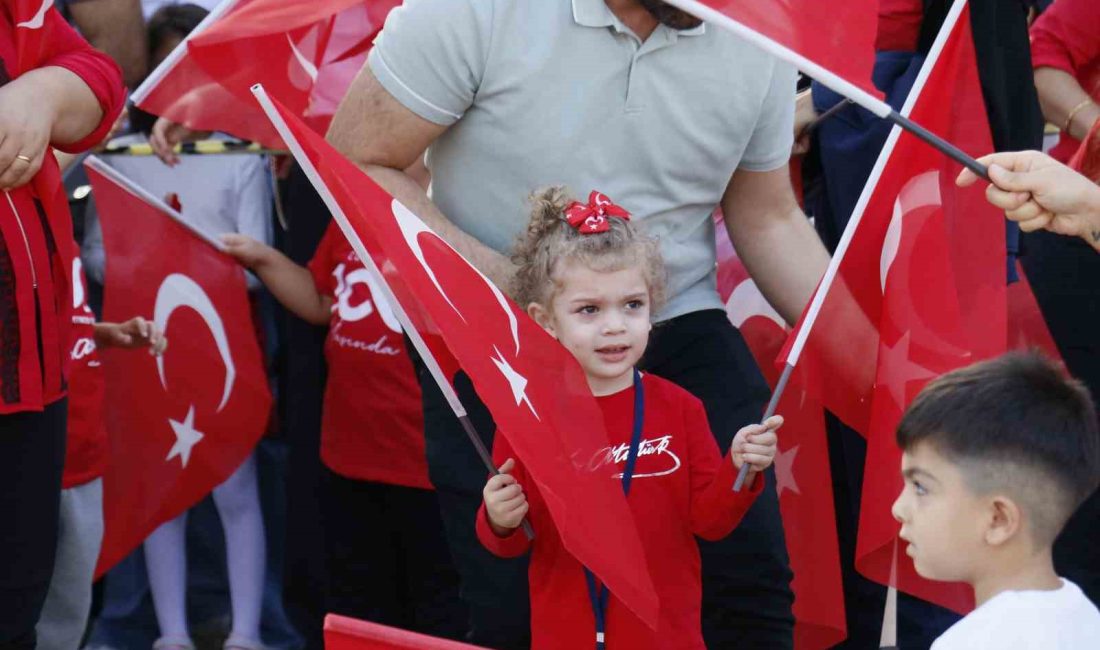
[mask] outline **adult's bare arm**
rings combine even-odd
[[[131,88],[135,87],[147,73],[147,42],[141,4],[141,0],[85,0],[73,3],[69,7],[73,21],[90,44],[111,57],[121,67],[124,83]]]
[[[1034,73],[1034,79],[1044,117],[1051,123],[1063,128],[1068,127],[1069,135],[1078,140],[1085,138],[1093,125],[1100,117],[1100,106],[1093,102],[1074,76],[1063,70],[1051,67],[1038,67]]]
[[[365,64],[337,110],[326,137],[330,143],[361,168],[384,189],[420,217],[428,225],[499,286],[505,287],[514,273],[514,266],[507,257],[486,246],[451,222],[431,201],[421,185],[405,171],[420,159],[429,145],[445,131],[446,127],[425,120],[406,108],[383,88]]]
[[[39,169],[51,143],[59,145],[71,144],[79,141],[93,131],[103,118],[103,111],[94,93],[78,76],[64,68],[48,66],[30,71],[0,88],[0,189],[8,189],[22,185],[30,180]]]
[[[783,167],[774,171],[756,172],[740,169],[734,172],[721,203],[728,234],[745,266],[769,303],[791,324],[797,321],[829,263],[829,257],[818,236],[798,205],[791,187],[788,167]]]

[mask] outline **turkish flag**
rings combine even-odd
[[[796,650],[816,650],[831,647],[846,638],[845,608],[834,510],[833,493],[823,409],[817,400],[796,384],[789,384],[775,411],[786,419],[779,436],[779,449],[775,460],[776,484],[793,578]],[[772,363],[785,342],[788,330],[781,316],[768,304],[736,254],[724,228],[717,228],[718,289],[731,322],[739,329],[772,388],[777,382],[779,373]]]
[[[325,650],[487,650],[482,647],[444,639],[370,622],[333,614],[325,616],[324,627],[324,636]]]
[[[134,102],[142,109],[195,129],[219,131],[279,148],[283,143],[257,107],[248,89],[259,82],[280,97],[295,114],[311,120],[311,125],[323,132],[337,105],[364,62],[369,48],[390,10],[401,3],[397,0],[329,0],[325,2],[288,2],[284,0],[227,0],[213,19],[199,26],[176,52],[162,63],[134,93]]]
[[[1004,216],[986,202],[981,189],[955,187],[958,165],[907,132],[894,128],[874,169],[831,266],[798,329],[810,327],[801,356],[794,336],[786,362],[800,364],[809,390],[821,396],[824,405],[869,438],[855,566],[869,578],[962,612],[974,605],[969,587],[920,579],[907,557],[894,562],[899,525],[889,511],[903,484],[894,432],[905,408],[925,383],[944,372],[1003,353],[1007,346]],[[994,149],[978,78],[967,7],[950,15],[902,112],[975,157]]]
[[[583,564],[593,571],[626,606],[650,625],[657,620],[658,603],[633,517],[611,466],[591,467],[588,459],[609,446],[600,409],[591,394],[585,375],[573,357],[478,271],[412,213],[312,131],[289,109],[273,101],[267,112],[314,185],[329,204],[335,219],[362,260],[376,259],[375,250],[391,264],[406,289],[394,292],[406,313],[422,310],[430,316],[452,354],[469,376],[503,434],[538,485],[566,548]],[[405,306],[414,299],[419,306]]]
[[[93,157],[85,165],[102,222],[106,259],[104,321],[120,322],[140,314],[159,325],[170,343],[162,357],[108,349],[101,351],[107,387],[106,413],[110,455],[104,478],[104,539],[96,573],[101,575],[141,543],[155,528],[181,514],[226,480],[246,459],[267,427],[271,398],[250,310],[243,268],[181,222],[178,214]]]
[[[669,4],[675,5],[689,12],[698,14],[698,5],[719,12],[744,27],[796,53],[877,97],[882,95],[872,84],[871,77],[875,54],[874,44],[878,26],[878,4],[876,0],[846,0],[834,2],[824,2],[820,0],[789,0],[775,1],[745,0],[668,0]]]
[[[12,31],[16,60],[8,63],[8,74],[13,78],[30,70],[40,64],[43,57],[49,50],[52,40],[57,39],[53,31],[65,23],[54,9],[54,0],[8,0],[9,19],[14,27]]]

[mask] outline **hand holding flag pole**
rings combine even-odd
[[[411,320],[400,301],[396,297],[370,253],[361,247],[361,243],[354,239],[349,239],[350,244],[378,284],[404,330],[461,424],[487,470],[494,475],[500,473],[449,380]],[[347,225],[348,221],[340,205],[331,194],[323,190],[324,185],[308,156],[303,154],[262,86],[258,84],[252,87],[252,91],[279,134],[289,146],[300,166],[315,186],[334,219]],[[522,521],[522,528],[529,541],[536,537],[528,519]]]
[[[764,424],[768,419],[774,415],[794,368],[792,364],[786,364],[778,381],[776,387],[761,419],[761,424]],[[733,491],[738,492],[742,489],[751,465],[745,461],[740,468],[733,487]]]

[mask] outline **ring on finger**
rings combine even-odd
[[[14,157],[17,159],[25,162],[29,164],[32,163],[32,158],[22,154],[18,154]]]

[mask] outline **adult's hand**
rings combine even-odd
[[[0,88],[0,190],[9,190],[29,182],[41,167],[48,146],[56,115],[51,106],[43,104],[34,94],[31,87],[18,79]]]
[[[1018,223],[1021,229],[1026,232],[1044,229],[1064,235],[1081,237],[1100,252],[1100,187],[1087,178],[1043,153],[1035,151],[994,153],[978,160],[988,167],[992,182],[986,190],[987,198],[992,205],[1004,210],[1007,218]],[[978,178],[968,170],[964,170],[957,179],[958,186],[969,186]]]
[[[199,139],[209,136],[211,132],[193,130],[181,124],[176,123],[164,117],[159,117],[155,123],[150,136],[150,144],[157,157],[168,166],[175,166],[179,161],[179,156],[175,151],[175,147],[185,141]]]

